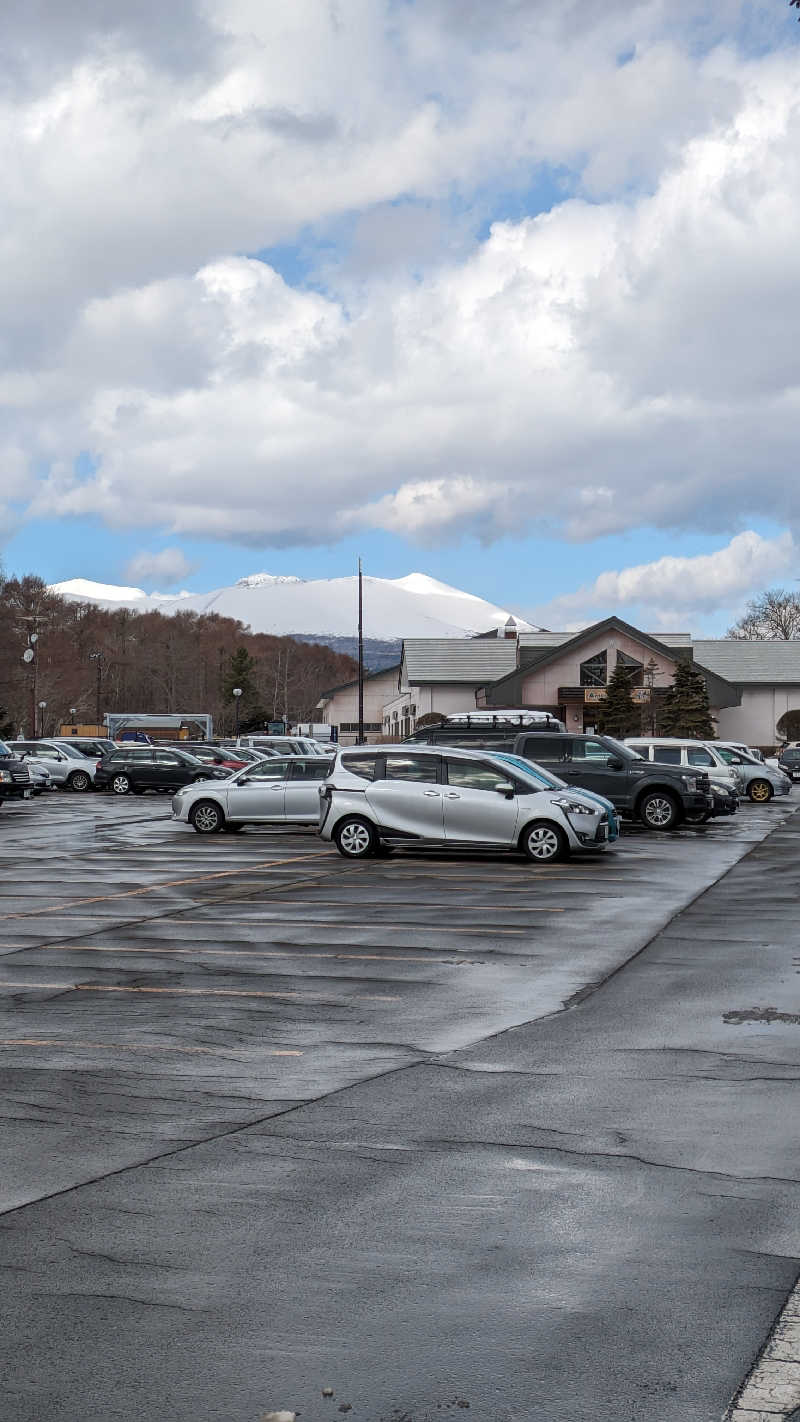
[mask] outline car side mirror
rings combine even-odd
[[[608,768],[615,771],[622,770],[624,767],[624,763],[619,757],[611,757],[607,762]]]
[[[515,792],[514,789],[514,785],[509,781],[500,781],[495,783],[494,788],[495,792],[503,795],[509,799],[513,798]]]

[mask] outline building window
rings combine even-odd
[[[339,728],[341,732],[349,733],[358,732],[359,728],[357,721],[352,723],[341,723]],[[372,723],[364,722],[364,732],[381,732],[383,728],[381,723]]]
[[[607,680],[607,652],[603,651],[585,661],[580,664],[580,686],[606,686]]]
[[[617,651],[617,667],[622,666],[628,674],[628,681],[631,686],[643,686],[644,667],[642,663],[636,659],[623,652]]]

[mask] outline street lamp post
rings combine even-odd
[[[658,667],[652,655],[643,670],[645,685],[648,689],[648,707],[650,726],[650,733],[653,737],[656,733],[654,692],[656,675],[658,675]]]
[[[46,700],[40,700],[38,703],[40,714],[40,723],[39,736],[44,737],[44,713],[47,706]]]
[[[234,687],[232,690],[232,694],[235,700],[235,734],[237,741],[239,736],[240,718],[240,700],[243,693],[242,688]]]

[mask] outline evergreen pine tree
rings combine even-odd
[[[714,739],[716,733],[712,722],[709,699],[704,678],[692,661],[682,659],[677,662],[672,685],[667,691],[659,715],[659,734],[705,740]]]
[[[222,692],[226,701],[233,701],[233,687],[239,687],[242,693],[241,700],[242,708],[252,705],[256,697],[255,675],[256,671],[256,662],[244,646],[239,646],[233,654],[223,678]]]
[[[600,711],[599,721],[601,732],[620,739],[639,732],[641,725],[641,713],[634,703],[631,695],[630,678],[630,671],[623,663],[618,662],[608,683],[606,698]]]

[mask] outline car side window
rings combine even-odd
[[[716,763],[713,756],[707,751],[700,748],[689,748],[687,755],[687,764],[694,766],[700,766],[713,767]]]
[[[439,759],[434,756],[416,755],[386,754],[384,778],[388,780],[397,780],[427,783],[438,783]]]
[[[494,791],[496,785],[502,780],[514,781],[511,773],[507,775],[496,767],[482,764],[478,762],[447,760],[447,782],[454,787],[487,791]]]
[[[524,745],[524,756],[538,763],[552,763],[571,758],[570,742],[562,737],[547,735],[542,733],[526,738]]]
[[[681,751],[680,747],[671,747],[655,746],[653,749],[653,760],[659,763],[680,765],[681,761]]]
[[[350,773],[362,779],[369,781],[375,780],[377,774],[380,757],[376,756],[347,755],[342,757],[341,766]]]
[[[167,751],[157,751],[155,758],[157,764],[163,766],[177,766],[185,763],[176,753]]]
[[[271,759],[248,767],[240,773],[241,780],[282,781],[287,778],[289,771],[289,766],[286,761]]]
[[[609,759],[613,758],[613,754],[608,747],[596,740],[588,739],[584,741],[573,741],[573,760],[589,760],[599,764],[608,764]]]
[[[312,761],[296,760],[289,768],[289,777],[291,781],[318,781],[324,778],[327,767],[316,760]]]
[[[646,759],[649,759],[649,747],[645,744],[628,742],[629,749]]]

